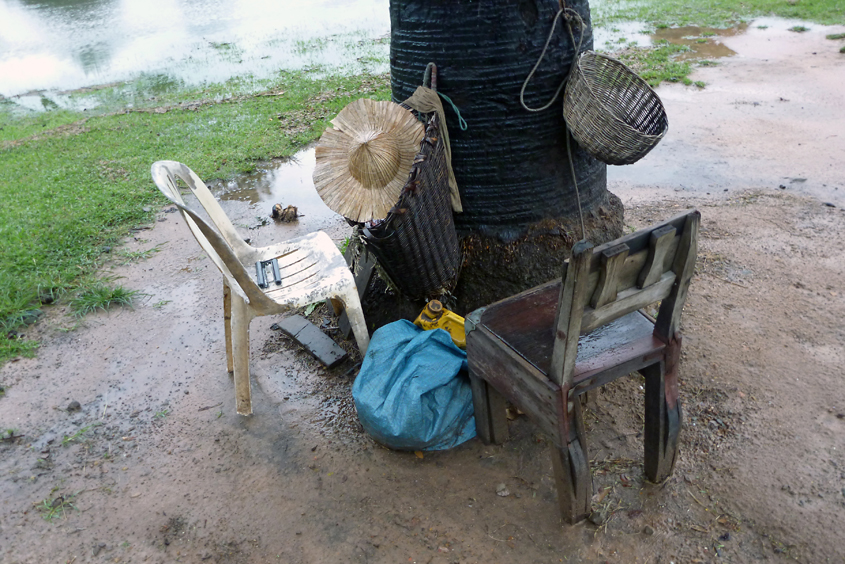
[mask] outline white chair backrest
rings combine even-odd
[[[250,302],[268,300],[244,267],[240,257],[252,255],[252,248],[243,241],[211,192],[198,176],[187,165],[174,161],[158,161],[152,165],[151,171],[154,182],[160,190],[180,211],[196,240],[225,277],[230,287]],[[208,215],[214,227],[209,224],[198,211],[191,208],[183,199],[176,180],[181,179],[190,189]]]

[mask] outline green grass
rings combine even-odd
[[[119,254],[124,260],[123,264],[127,264],[138,261],[146,260],[153,256],[156,253],[160,252],[163,243],[152,248],[143,250],[135,251],[121,250]]]
[[[61,444],[63,446],[67,446],[73,442],[77,441],[83,437],[89,430],[98,425],[97,423],[93,423],[80,429],[72,435],[64,435]]]
[[[635,71],[653,87],[664,81],[671,82],[681,82],[687,85],[693,84],[688,77],[692,69],[690,62],[674,60],[676,55],[689,50],[686,46],[672,44],[664,39],[655,43],[654,47],[630,48],[614,55],[620,60]]]
[[[38,344],[31,340],[2,337],[21,326],[20,313],[39,308],[42,302],[73,296],[73,310],[79,314],[130,300],[128,290],[87,282],[111,257],[102,250],[119,244],[131,228],[152,221],[155,211],[165,202],[150,179],[150,164],[159,159],[175,159],[190,165],[204,180],[230,178],[237,173],[252,172],[260,160],[290,155],[319,136],[331,120],[350,100],[363,96],[388,100],[389,88],[387,76],[322,77],[316,72],[281,73],[274,81],[261,83],[273,96],[240,94],[238,88],[254,88],[254,81],[238,79],[192,91],[181,91],[170,85],[138,111],[126,112],[104,102],[97,112],[74,113],[63,110],[24,114],[7,103],[0,104],[0,239],[0,329],[0,363],[19,355],[33,355]],[[107,100],[124,86],[118,85],[93,92],[101,100]],[[145,110],[153,105],[168,109],[163,114]]]
[[[830,34],[826,35],[826,39],[831,40],[836,40],[845,39],[845,33],[839,33],[835,34]]]
[[[83,288],[70,302],[71,308],[76,316],[83,316],[98,310],[106,311],[115,306],[124,306],[131,307],[135,299],[141,295],[137,290],[129,290],[121,285],[111,286],[106,281],[98,280]]]
[[[808,31],[811,29],[801,25],[797,25],[790,28],[789,27],[789,31],[800,33]]]
[[[78,508],[72,503],[77,494],[70,494],[63,496],[59,496],[53,499],[48,498],[41,501],[36,507],[44,519],[51,522],[59,518],[65,518],[68,510],[78,510]]]
[[[593,10],[593,25],[602,26],[618,21],[640,21],[660,26],[681,26],[688,25],[723,26],[762,16],[776,16],[810,21],[820,24],[829,25],[845,23],[845,2],[841,0],[801,0],[793,2],[786,0],[739,0],[715,2],[711,0],[650,0],[652,1],[619,3],[609,2]]]

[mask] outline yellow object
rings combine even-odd
[[[418,317],[413,323],[425,330],[430,330],[439,328],[447,331],[450,335],[455,345],[462,349],[466,349],[466,338],[464,324],[464,318],[443,307],[442,303],[437,300],[430,300],[426,305]]]

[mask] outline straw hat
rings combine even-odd
[[[353,221],[362,222],[385,218],[392,207],[396,205],[401,191],[407,179],[424,133],[424,127],[411,112],[392,102],[379,102],[367,99],[359,99],[346,106],[332,122],[333,127],[326,129],[316,148],[316,166],[313,179],[318,193],[329,208]]]

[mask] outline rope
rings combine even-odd
[[[585,227],[583,213],[580,200],[580,196],[577,184],[576,175],[570,147],[570,140],[571,134],[567,125],[566,140],[566,147],[570,165],[571,173],[576,194],[576,199],[579,211],[579,215],[581,228],[581,240],[585,239]]]
[[[541,55],[524,82],[520,91],[520,102],[523,108],[530,112],[538,112],[549,108],[557,99],[570,77],[577,63],[583,40],[585,26],[583,20],[578,12],[566,6],[565,0],[559,0],[559,10],[554,19],[552,27],[545,44]],[[566,76],[560,84],[551,100],[541,108],[529,108],[524,101],[524,93],[527,86],[543,59],[553,36],[558,20],[564,14],[571,43],[575,48],[573,60]],[[576,201],[578,206],[581,231],[581,240],[585,239],[586,231],[577,180],[572,156],[570,140],[571,134],[568,124],[566,124],[566,146],[572,179],[576,195]],[[579,39],[576,45],[571,23],[572,18],[576,20],[580,29]]]
[[[558,21],[563,14],[565,17],[570,37],[573,46],[576,46],[570,22],[571,19],[575,18],[579,25],[581,32],[579,36],[579,40],[575,49],[575,58],[579,53],[582,45],[584,28],[584,22],[579,13],[572,9],[567,7],[561,2],[560,9],[555,16],[551,30],[548,36],[541,54],[522,86],[520,92],[520,102],[523,108],[531,112],[537,112],[542,111],[550,107],[557,99],[567,82],[572,72],[572,65],[569,71],[560,84],[551,100],[540,108],[532,108],[528,107],[524,100],[524,93],[528,84],[533,77],[545,56],[547,50],[555,31]]]
[[[459,127],[462,131],[466,131],[468,127],[467,123],[462,117],[459,109],[449,97],[442,93],[438,91],[439,96],[445,100],[451,105],[457,116],[459,123]]]

